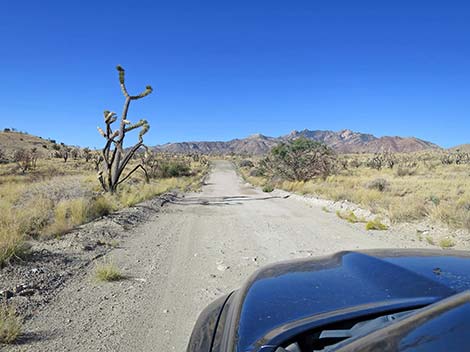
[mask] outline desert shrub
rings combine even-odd
[[[419,220],[429,215],[429,210],[426,205],[425,201],[418,198],[412,197],[406,197],[403,199],[395,199],[391,200],[388,206],[388,215],[391,221],[395,223],[402,222],[407,222],[415,220]]]
[[[462,224],[463,222],[463,227],[468,230],[470,231],[470,213],[468,212],[464,215],[463,219]]]
[[[264,176],[263,170],[262,170],[258,168],[255,168],[249,171],[249,176],[252,177],[260,177]]]
[[[54,210],[54,219],[52,223],[48,228],[47,233],[50,235],[61,235],[65,233],[71,229],[69,218],[69,206],[68,201],[62,201],[57,204]]]
[[[366,224],[366,230],[381,230],[379,231],[387,230],[388,228],[388,226],[384,224],[378,219],[373,219],[375,220],[368,221]]]
[[[106,281],[104,282],[118,281],[124,278],[119,269],[115,264],[111,263],[99,263],[95,268],[95,273],[94,273],[96,281]]]
[[[108,214],[112,211],[117,209],[117,206],[112,202],[111,197],[101,196],[94,199],[88,199],[82,197],[70,200],[63,200],[58,203],[54,209],[53,220],[45,232],[49,235],[61,235],[66,233],[77,226],[92,220],[100,216]]]
[[[435,205],[436,205],[436,206],[440,204],[440,198],[438,196],[432,195],[429,197],[429,201]]]
[[[160,177],[166,178],[171,177],[175,177],[190,176],[191,172],[191,169],[189,165],[183,162],[178,161],[172,162],[174,161],[168,161],[166,162],[162,162],[160,165]]]
[[[262,188],[262,191],[268,193],[273,192],[274,188],[272,185],[268,184],[266,185]]]
[[[247,159],[243,159],[245,160],[241,160],[239,164],[240,167],[246,167],[250,168],[254,167],[254,165],[252,161]]]
[[[335,171],[337,163],[337,157],[330,147],[318,142],[303,138],[300,138],[289,142],[280,144],[272,148],[270,154],[261,163],[262,170],[273,176],[278,176],[284,179],[294,181],[306,181],[318,177],[325,178]]]
[[[0,343],[7,344],[13,343],[19,336],[21,332],[21,323],[19,319],[16,315],[15,311],[12,306],[9,306],[5,303],[0,306]]]
[[[354,158],[349,161],[348,166],[351,168],[356,168],[356,169],[362,166],[362,162],[356,158]]]
[[[96,218],[107,215],[116,210],[117,210],[117,206],[110,197],[104,196],[99,196],[92,200],[91,205],[89,209],[89,214],[90,218]]]
[[[407,176],[411,176],[416,174],[416,168],[410,168],[401,166],[399,167],[398,167],[396,171],[396,175],[400,177]]]
[[[439,246],[442,248],[448,248],[453,247],[455,246],[455,242],[452,239],[448,238],[444,238],[439,241]]]
[[[374,169],[379,170],[385,167],[392,169],[396,163],[396,158],[394,154],[390,152],[385,152],[381,153],[378,153],[374,154],[374,156],[367,161],[367,166]]]
[[[84,223],[88,220],[89,216],[90,202],[88,199],[82,198],[76,198],[78,199],[71,200],[69,204],[70,210],[70,222],[71,226],[76,226]]]
[[[385,179],[381,178],[378,178],[371,181],[366,184],[366,188],[370,189],[374,189],[380,191],[378,192],[383,192],[387,190],[390,186],[389,182]]]
[[[13,160],[17,163],[18,168],[20,169],[23,174],[27,171],[33,167],[33,156],[30,152],[23,149],[20,149],[15,152],[13,156]]]
[[[4,230],[0,230],[0,268],[6,263],[13,259],[24,259],[29,255],[31,247],[28,243],[24,241],[24,238],[22,234],[18,232],[8,232]]]

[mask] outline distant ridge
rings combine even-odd
[[[453,151],[458,151],[470,153],[470,143],[468,144],[463,144],[450,148],[449,149]]]
[[[159,150],[174,153],[229,154],[242,154],[261,155],[266,153],[274,146],[281,142],[291,140],[302,137],[324,143],[332,148],[339,153],[373,153],[382,151],[401,152],[413,152],[431,149],[441,149],[436,144],[413,137],[386,136],[382,137],[377,137],[371,134],[356,132],[347,129],[339,131],[317,130],[310,130],[306,129],[302,131],[293,131],[286,135],[278,137],[270,137],[259,134],[255,134],[243,139],[235,139],[228,141],[204,142],[191,142],[169,143],[154,147]]]

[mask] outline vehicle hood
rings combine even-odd
[[[311,259],[304,259],[275,264],[257,271],[236,294],[234,305],[232,338],[236,351],[254,351],[287,324],[316,316],[321,317],[330,312],[341,311],[353,307],[385,306],[402,305],[417,306],[429,304],[463,291],[470,289],[470,252],[434,250],[379,250],[381,251],[342,252],[329,256]]]

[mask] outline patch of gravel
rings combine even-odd
[[[30,319],[39,308],[50,301],[72,277],[84,275],[83,269],[118,245],[119,241],[128,236],[128,231],[144,222],[161,209],[164,204],[177,195],[168,193],[167,195],[144,202],[138,205],[103,217],[81,226],[58,239],[52,239],[44,241],[33,241],[30,255],[24,260],[17,259],[12,263],[0,269],[0,300],[5,300],[14,306],[18,314],[26,319]]]

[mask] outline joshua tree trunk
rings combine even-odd
[[[117,66],[121,88],[125,99],[123,110],[120,120],[119,129],[113,131],[111,125],[119,119],[114,112],[104,111],[104,118],[106,126],[106,131],[98,127],[100,134],[106,139],[106,143],[102,151],[103,160],[102,165],[102,169],[98,174],[98,178],[104,190],[108,192],[115,192],[118,186],[132,175],[136,171],[140,169],[144,172],[147,182],[148,178],[145,168],[140,163],[124,176],[124,172],[131,159],[140,148],[145,146],[143,142],[143,135],[148,131],[150,126],[146,120],[141,120],[133,125],[127,118],[128,111],[131,101],[140,99],[152,93],[152,87],[148,85],[143,93],[133,96],[129,94],[125,85],[125,71],[121,66]],[[126,133],[138,128],[140,129],[137,143],[126,151],[124,148],[124,142]]]

